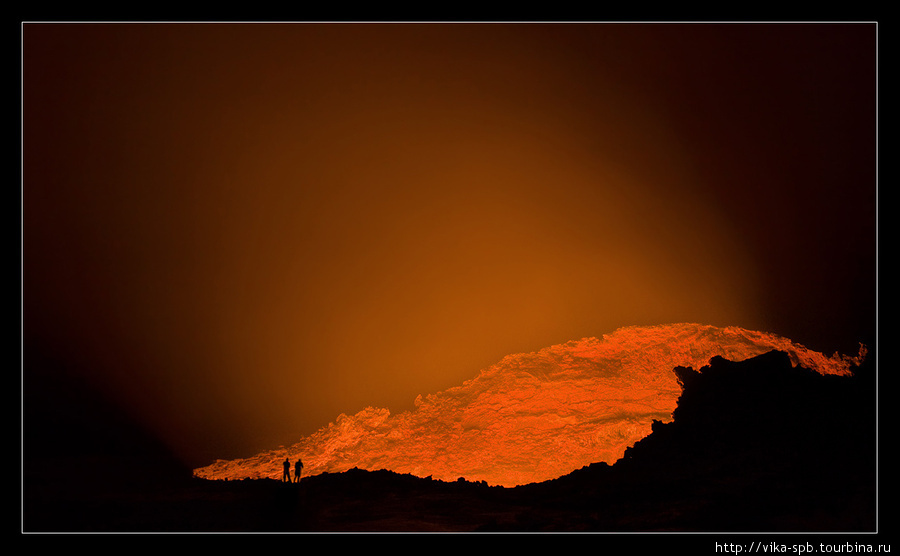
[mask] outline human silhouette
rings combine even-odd
[[[283,471],[282,482],[291,482],[290,471],[290,461],[287,457],[283,463]]]
[[[298,459],[295,464],[295,471],[294,482],[299,482],[301,477],[301,474],[303,466],[302,460],[298,457]]]

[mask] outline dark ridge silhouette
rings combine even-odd
[[[653,433],[631,447],[615,465],[594,464],[551,481],[507,489],[461,479],[447,482],[384,471],[359,470],[305,477],[298,484],[274,480],[210,481],[196,479],[143,489],[138,497],[131,491],[106,489],[104,505],[89,491],[80,513],[70,504],[65,511],[37,511],[60,502],[49,487],[26,490],[25,531],[282,531],[470,531],[474,532],[541,531],[700,531],[717,532],[875,531],[875,457],[874,368],[869,359],[849,377],[825,376],[791,365],[786,353],[772,352],[737,364],[717,357],[701,370],[675,369],[683,388],[672,423],[654,422]]]
[[[737,364],[717,356],[699,372],[688,368],[675,369],[683,388],[671,423],[653,422],[652,433],[627,450],[623,458],[611,466],[596,464],[554,481],[528,488],[538,497],[563,507],[577,507],[594,515],[591,525],[599,529],[620,530],[758,531],[874,531],[876,479],[875,400],[874,374],[871,363],[865,363],[849,377],[822,375],[803,368],[792,368],[787,353],[771,352]]]

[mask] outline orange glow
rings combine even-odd
[[[522,377],[467,402],[454,397],[485,386],[486,376],[452,389],[509,354],[525,353],[630,325],[693,322],[775,331],[820,351],[853,352],[859,340],[874,348],[875,188],[874,30],[865,26],[553,24],[25,24],[22,34],[23,346],[84,381],[134,418],[191,469],[305,439],[287,452],[308,454],[307,473],[378,466],[452,479],[462,475],[505,484],[551,476],[585,462],[612,458],[645,432],[651,415],[668,416],[674,395],[671,364],[705,362],[702,358],[660,357],[659,378],[578,379]],[[615,428],[587,423],[640,409],[643,417]],[[535,455],[513,452],[521,437],[538,436]],[[610,350],[626,340],[618,335],[580,350]],[[29,380],[35,358],[22,366]]]
[[[368,407],[351,416],[340,414],[336,420],[293,445],[272,450],[245,459],[223,460],[194,471],[197,476],[209,479],[279,478],[283,459],[303,457],[305,475],[344,471],[355,467],[372,470],[383,469],[449,481],[459,477],[508,487],[556,478],[597,461],[614,462],[622,456],[626,448],[648,434],[653,419],[669,422],[681,390],[672,369],[677,366],[702,367],[715,355],[738,361],[776,349],[788,352],[793,362],[826,374],[845,374],[866,355],[862,345],[858,357],[825,356],[778,336],[734,327],[721,328],[695,324],[675,324],[649,327],[625,327],[601,338],[588,338],[549,347],[537,352],[507,356],[462,385],[416,399],[414,410],[393,415],[385,408]]]

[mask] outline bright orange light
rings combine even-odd
[[[385,408],[368,407],[352,416],[341,414],[335,421],[292,446],[275,449],[244,459],[220,461],[194,471],[197,476],[209,479],[280,478],[284,459],[303,457],[305,475],[344,471],[355,467],[372,470],[383,469],[449,481],[462,477],[495,485],[513,486],[552,479],[595,462],[615,462],[638,440],[649,434],[652,420],[670,421],[680,390],[673,369],[677,366],[703,367],[716,354],[737,362],[776,349],[788,352],[793,362],[826,374],[846,374],[866,353],[862,345],[858,357],[824,356],[776,335],[733,327],[720,328],[695,324],[675,324],[650,327],[622,328],[609,335],[555,345],[533,353],[510,355],[458,387],[416,398],[415,410],[393,415]]]

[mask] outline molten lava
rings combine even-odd
[[[209,479],[280,478],[284,459],[303,457],[304,476],[340,472],[356,467],[371,470],[383,469],[449,481],[460,477],[493,485],[512,486],[553,479],[595,462],[613,463],[623,456],[625,449],[650,433],[653,419],[669,422],[681,391],[673,370],[677,366],[702,367],[716,354],[737,362],[775,349],[787,352],[794,363],[824,374],[845,374],[866,355],[862,345],[858,357],[825,356],[776,335],[733,327],[721,328],[695,324],[677,324],[648,327],[625,327],[600,339],[588,338],[552,346],[533,353],[510,355],[460,386],[415,399],[415,410],[393,415],[385,408],[367,407],[353,416],[339,415],[335,421],[295,444],[242,459],[223,461],[195,470],[195,476]]]

